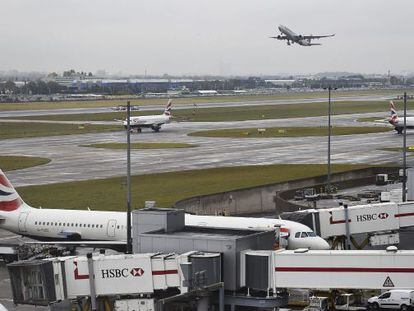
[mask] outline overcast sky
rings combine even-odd
[[[73,68],[77,70],[92,71],[103,69],[110,73],[143,74],[146,69],[148,74],[217,74],[234,75],[290,73],[314,73],[328,71],[341,71],[375,73],[386,73],[389,68],[392,73],[414,72],[414,42],[413,38],[414,22],[414,0],[202,0],[0,0],[0,70],[41,71],[61,71]],[[299,34],[320,34],[335,33],[336,37],[319,40],[324,45],[311,47],[287,46],[285,42],[269,39],[268,36],[278,34],[277,27],[281,23]]]

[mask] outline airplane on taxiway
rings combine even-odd
[[[397,132],[398,134],[402,134],[404,130],[404,118],[399,118],[396,109],[395,105],[393,101],[390,101],[390,116],[388,120],[389,123],[394,126],[394,128]],[[406,119],[406,129],[414,129],[414,117],[412,116],[407,116]]]
[[[278,28],[281,33],[281,35],[269,37],[271,38],[279,40],[285,40],[287,41],[287,45],[292,45],[290,44],[296,43],[302,46],[306,46],[321,45],[320,43],[312,43],[312,39],[317,39],[336,36],[334,35],[336,34],[324,35],[305,35],[297,34],[285,26],[279,24]]]
[[[0,168],[0,228],[41,241],[48,241],[40,243],[63,245],[81,245],[93,247],[106,247],[118,249],[125,249],[127,237],[127,212],[81,210],[51,209],[34,208],[25,203],[4,174]],[[281,236],[287,240],[288,249],[306,248],[313,249],[329,249],[329,244],[323,239],[315,234],[309,227],[296,222],[280,219],[221,216],[202,216],[185,214],[185,224],[189,226],[234,229],[247,229],[260,231],[275,230],[275,227],[280,227]]]
[[[170,123],[172,118],[172,113],[171,115],[172,107],[172,100],[169,100],[164,110],[163,114],[157,115],[152,115],[140,116],[130,117],[130,126],[131,130],[136,130],[137,132],[141,132],[143,128],[151,128],[154,132],[158,132],[163,124]],[[123,120],[123,124],[127,128],[127,120]]]

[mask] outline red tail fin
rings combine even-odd
[[[8,212],[16,210],[24,203],[12,185],[2,171],[0,169],[0,211],[8,211]]]

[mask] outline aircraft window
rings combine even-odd
[[[46,225],[49,225],[49,223],[48,221]]]
[[[316,233],[314,232],[307,232],[308,237],[316,237]]]
[[[301,233],[302,232],[298,232],[295,234],[295,238],[299,238]]]
[[[117,229],[120,229],[120,227],[121,226],[117,225]]]
[[[96,227],[94,226],[96,225],[92,224],[92,228]]]
[[[100,228],[103,228],[103,225],[101,223]]]
[[[83,227],[86,227],[88,225],[84,224]]]
[[[59,226],[63,225],[61,224],[63,223],[59,223]]]
[[[43,222],[43,225],[45,225],[45,222]]]
[[[37,225],[37,221],[36,220],[34,224]]]
[[[308,237],[307,233],[306,232],[302,232],[301,237],[302,238],[304,238]]]
[[[55,222],[55,226],[57,226],[57,224],[59,223]]]
[[[74,225],[72,222],[71,224],[72,228]]]
[[[79,226],[77,225],[79,224],[75,223],[75,227]]]
[[[90,224],[87,225],[89,229],[90,225]]]

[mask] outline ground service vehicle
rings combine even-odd
[[[403,311],[407,311],[409,309],[414,307],[414,290],[390,290],[378,296],[374,296],[368,300],[368,306],[374,309],[384,308],[389,309],[399,309]]]

